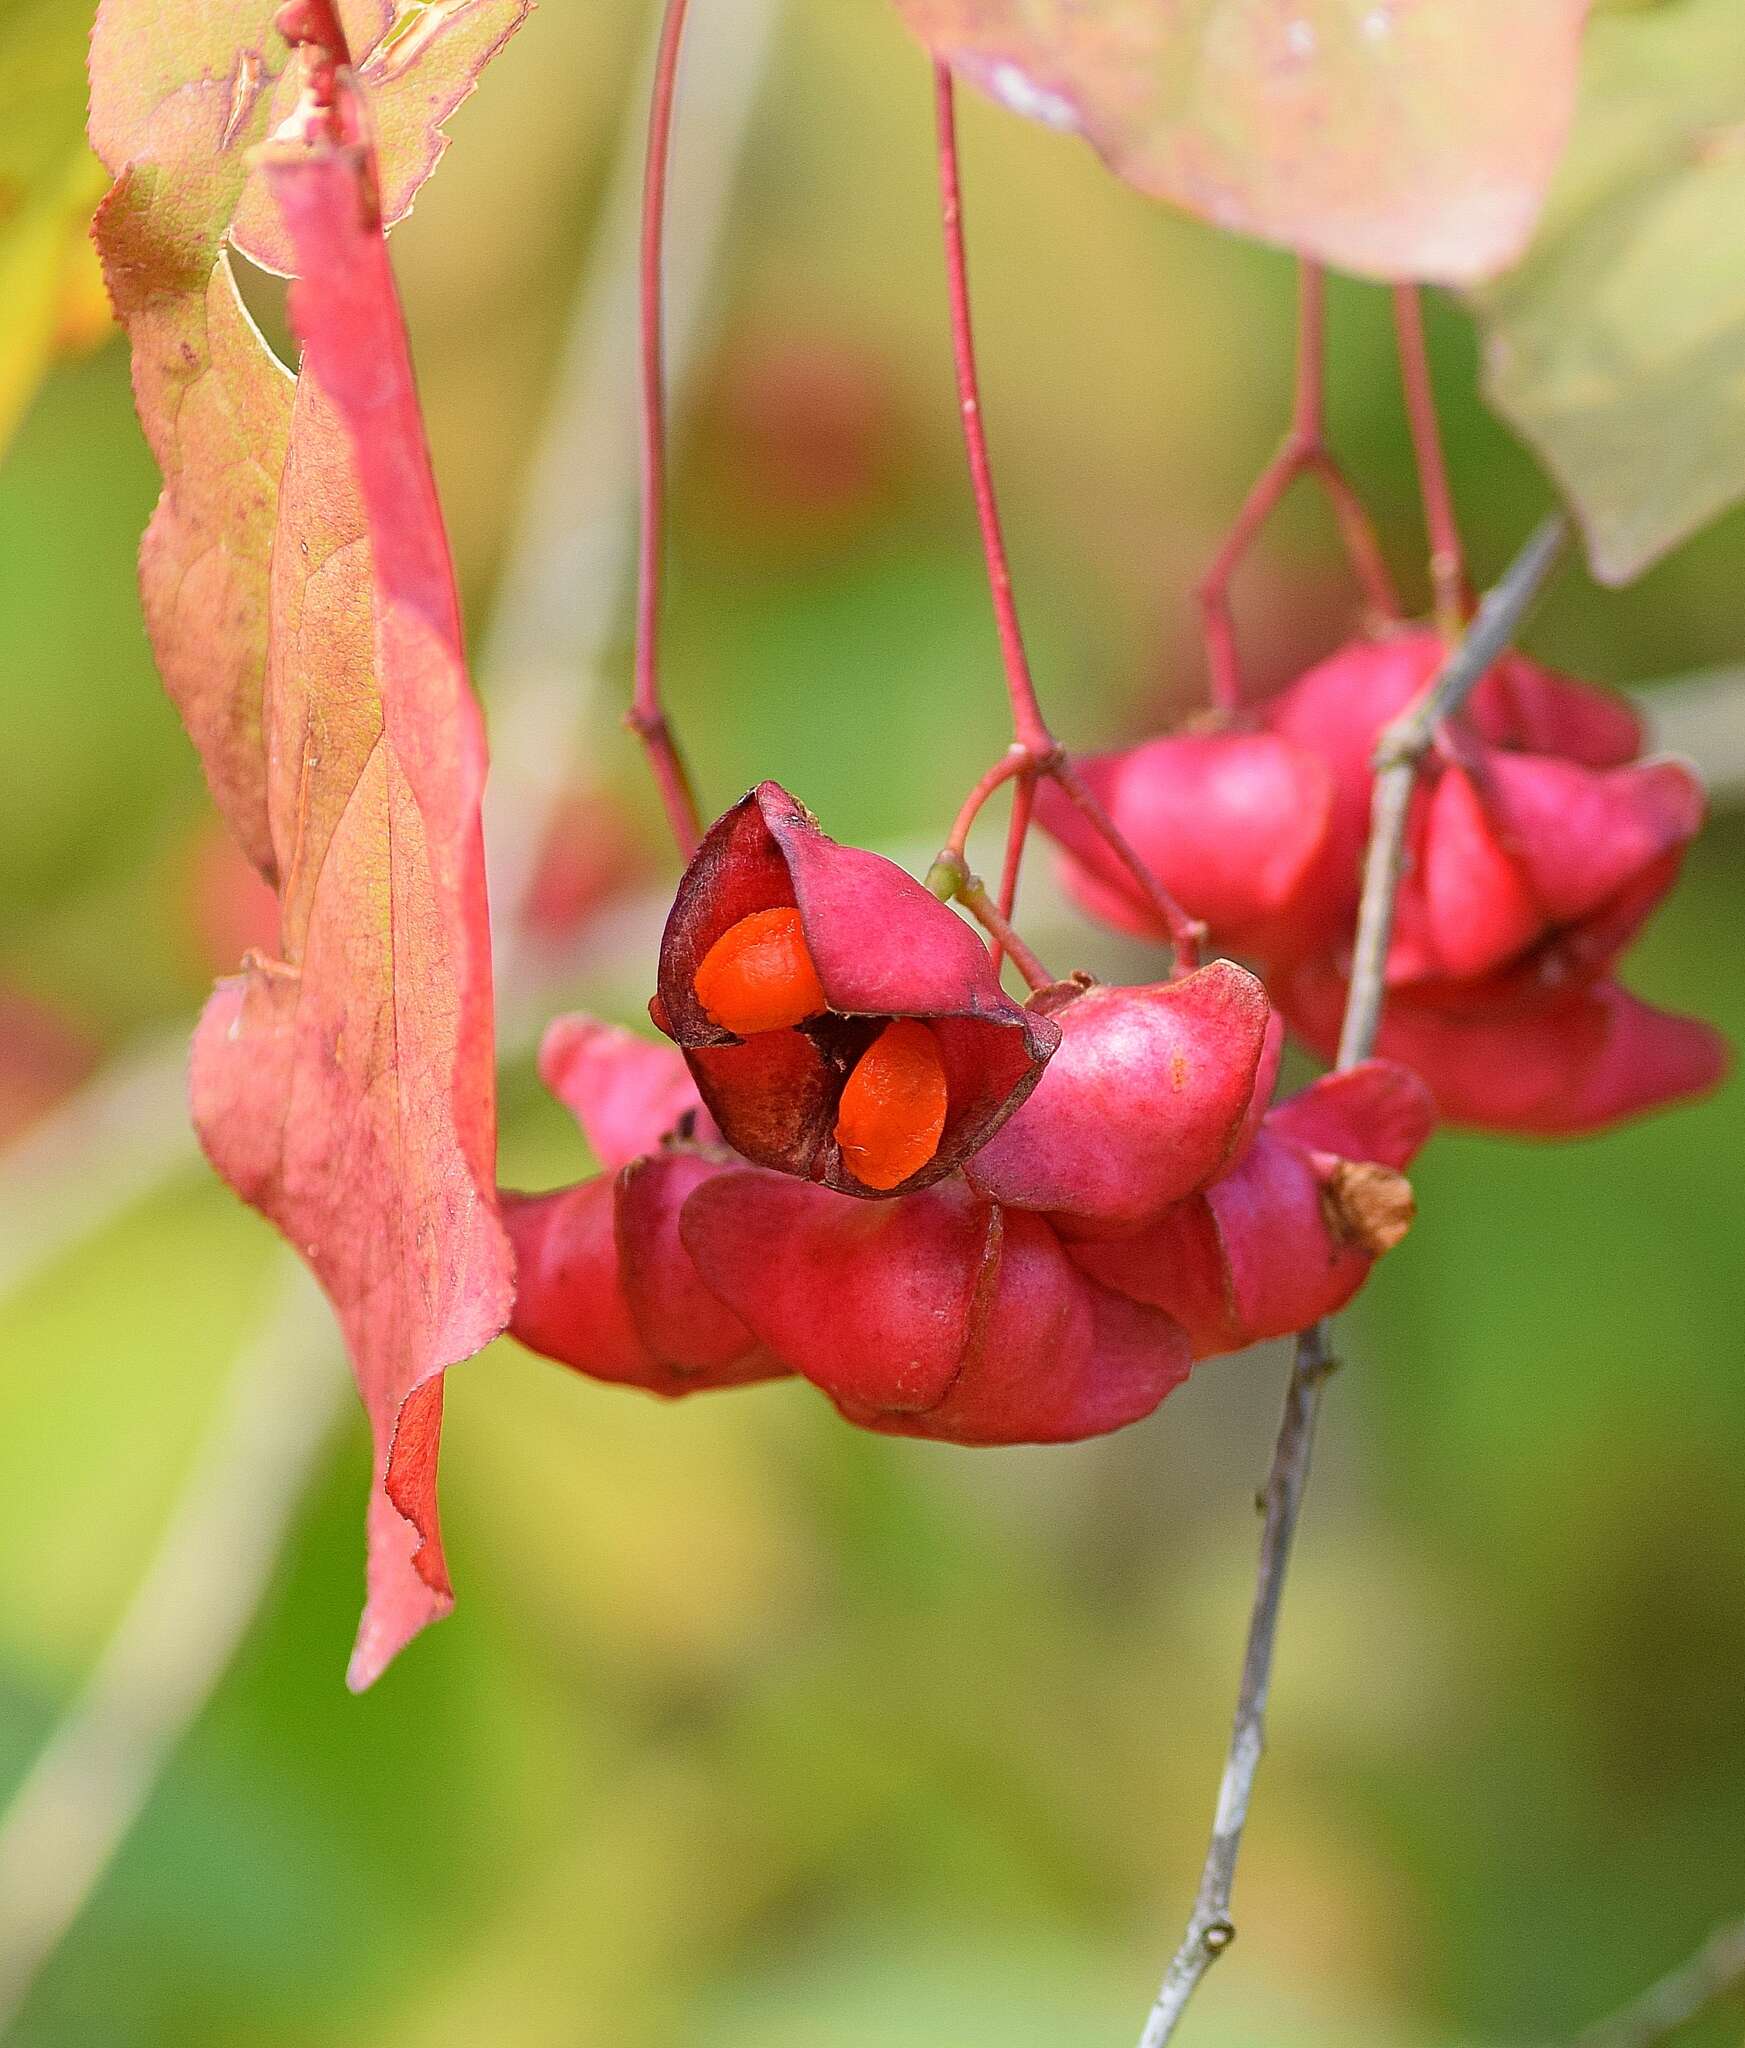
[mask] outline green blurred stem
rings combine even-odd
[[[1717,1930],[1697,1954],[1649,1988],[1642,1996],[1581,2034],[1576,2048],[1657,2048],[1714,2007],[1729,2000],[1745,1999],[1745,1919]]]
[[[1230,1909],[1237,1862],[1261,1757],[1281,1601],[1306,1484],[1324,1384],[1335,1363],[1326,1324],[1316,1324],[1299,1335],[1269,1476],[1259,1501],[1264,1518],[1255,1589],[1234,1721],[1219,1791],[1211,1840],[1187,1931],[1169,1966],[1141,2038],[1139,2048],[1161,2048],[1174,2037],[1199,1982],[1236,1936]],[[1541,523],[1479,608],[1471,626],[1419,697],[1383,733],[1375,754],[1375,789],[1354,960],[1337,1065],[1346,1069],[1368,1058],[1374,1049],[1385,993],[1385,969],[1403,863],[1405,825],[1416,778],[1441,722],[1454,713],[1512,638],[1562,553],[1569,534],[1566,518],[1557,512]],[[1634,2036],[1604,2048],[1636,2048]]]

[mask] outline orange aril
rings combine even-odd
[[[828,1008],[804,935],[798,910],[789,905],[752,913],[729,928],[709,948],[696,971],[693,987],[710,1022],[741,1037],[793,1027]]]
[[[865,1186],[882,1191],[895,1187],[926,1166],[938,1150],[947,1111],[948,1091],[944,1065],[933,1032],[919,1019],[898,1019],[887,1025],[856,1063],[840,1096],[835,1134],[847,1170]]]

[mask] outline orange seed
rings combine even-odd
[[[790,1028],[828,1008],[805,938],[798,910],[790,905],[756,912],[738,921],[714,942],[697,968],[693,986],[710,1022],[741,1037]]]
[[[927,1165],[938,1150],[946,1116],[948,1092],[944,1065],[932,1030],[918,1019],[900,1019],[888,1024],[852,1069],[840,1098],[835,1135],[848,1171],[865,1186],[882,1191],[893,1188]]]

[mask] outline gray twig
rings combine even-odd
[[[1729,1999],[1745,1999],[1745,1919],[1717,1930],[1697,1954],[1654,1984],[1637,1999],[1581,2034],[1576,2048],[1657,2048],[1713,2007]]]
[[[1236,1707],[1209,1846],[1190,1920],[1148,2018],[1138,2048],[1163,2048],[1174,2036],[1200,1980],[1236,1936],[1230,1908],[1238,1857],[1261,1756],[1281,1600],[1306,1483],[1324,1384],[1335,1363],[1326,1326],[1318,1323],[1299,1334],[1268,1479],[1261,1497],[1264,1519],[1253,1602]],[[1372,1053],[1385,989],[1385,967],[1402,867],[1405,823],[1416,775],[1439,722],[1453,713],[1512,638],[1565,544],[1567,523],[1559,513],[1542,523],[1480,607],[1469,629],[1419,698],[1384,732],[1376,754],[1376,782],[1352,976],[1336,1065],[1344,1070]]]
[[[1453,713],[1512,640],[1566,544],[1569,526],[1563,513],[1553,513],[1537,528],[1497,584],[1486,594],[1468,630],[1426,689],[1383,733],[1375,753],[1376,776],[1350,985],[1337,1058],[1341,1068],[1365,1059],[1374,1047],[1385,991],[1385,971],[1402,868],[1407,817],[1419,767],[1440,723]]]
[[[1211,1839],[1187,1931],[1171,1961],[1141,2037],[1140,2048],[1160,2048],[1172,2038],[1202,1977],[1236,1937],[1229,1906],[1255,1779],[1264,1749],[1264,1729],[1280,1606],[1309,1466],[1313,1439],[1325,1381],[1337,1363],[1328,1348],[1326,1326],[1318,1323],[1299,1335],[1268,1481],[1260,1498],[1264,1524],[1235,1717],[1220,1783]]]

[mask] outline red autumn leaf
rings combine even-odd
[[[196,746],[215,802],[249,858],[270,880],[275,872],[261,715],[268,637],[268,563],[292,413],[292,381],[267,348],[242,305],[223,245],[224,227],[241,185],[241,165],[225,147],[234,105],[228,84],[191,83],[134,136],[140,153],[108,160],[117,180],[97,211],[94,232],[111,294],[132,347],[134,392],[141,423],[165,482],[140,552],[140,586],[146,625],[164,682]],[[99,19],[92,66],[107,47],[108,8]],[[92,138],[103,145],[94,83]]]
[[[1466,283],[1496,274],[1520,254],[1536,221],[1571,119],[1585,0],[1213,0],[1187,8],[1154,0],[897,0],[912,29],[965,80],[1012,110],[1086,137],[1127,181],[1227,229],[1258,236],[1360,274]]]
[[[288,64],[289,48],[273,26],[272,8],[255,0],[201,0],[199,5],[164,7],[159,0],[102,0],[91,39],[88,132],[92,147],[114,175],[124,163],[145,158],[164,160],[164,133],[181,125],[181,110],[211,96],[225,109],[207,156],[232,187],[218,226],[226,227],[248,171],[246,152],[265,134],[266,90]],[[350,21],[359,11],[349,0],[342,11]],[[382,0],[365,0],[365,11],[378,9]]]
[[[328,134],[350,101],[273,146],[265,166],[303,275],[291,308],[310,360],[295,395],[237,303],[222,243],[279,54],[260,46],[255,9],[145,10],[138,0],[108,0],[93,49],[93,133],[120,174],[97,226],[112,286],[133,342],[142,419],[166,469],[166,494],[142,557],[142,585],[159,655],[231,823],[280,890],[280,958],[255,960],[214,994],[196,1039],[192,1096],[201,1136],[220,1171],[306,1255],[339,1311],[375,1434],[377,1478],[370,1509],[369,1597],[349,1676],[366,1685],[410,1635],[451,1604],[434,1500],[442,1369],[495,1336],[509,1314],[512,1257],[494,1207],[494,1066],[479,805],[485,763],[482,730],[463,667],[457,602],[366,150]]]
[[[298,91],[296,67],[287,65],[288,46],[274,29],[272,0],[202,0],[167,6],[160,0],[103,0],[92,41],[89,135],[94,148],[114,175],[127,161],[158,155],[163,123],[178,121],[177,105],[207,88],[224,111],[212,160],[221,161],[232,188],[221,221],[235,247],[264,268],[287,274],[293,267],[287,238],[261,172],[250,164],[249,152],[290,114]],[[443,125],[476,87],[479,75],[532,11],[530,0],[340,0],[337,12],[352,51],[359,54],[355,73],[370,105],[385,226],[404,218],[449,144]]]
[[[392,228],[411,211],[418,191],[435,170],[450,142],[443,125],[474,91],[483,68],[502,49],[530,13],[533,0],[440,0],[440,4],[393,5],[393,0],[352,0],[339,9],[353,54],[356,78],[369,103],[379,179],[379,203],[384,228]],[[257,174],[244,191],[230,230],[233,244],[261,268],[284,275],[296,271],[294,251],[264,178]],[[290,113],[297,93],[294,70],[281,74],[267,104],[266,125],[270,132]]]
[[[140,555],[142,604],[158,667],[197,748],[217,805],[252,862],[274,878],[260,705],[266,666],[268,561],[290,426],[292,387],[238,298],[227,248],[240,207],[256,222],[267,216],[249,154],[265,133],[288,51],[261,0],[217,0],[167,7],[158,0],[102,0],[91,42],[89,139],[115,180],[93,227],[112,297],[132,345],[136,404],[165,485]],[[525,0],[468,0],[468,5],[423,8],[394,45],[394,100],[381,137],[387,183],[402,214],[443,148],[439,126],[525,11]],[[347,0],[340,13],[361,47],[378,50],[395,17],[391,0]],[[478,33],[485,12],[514,14],[485,38]]]

